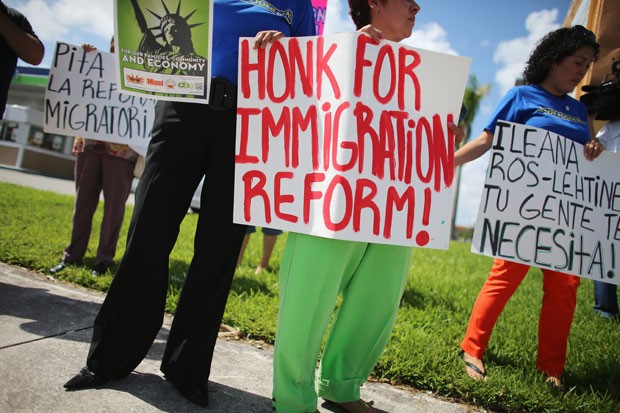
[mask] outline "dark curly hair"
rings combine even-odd
[[[525,69],[523,73],[523,79],[525,84],[538,85],[544,81],[553,65],[572,55],[579,49],[583,47],[591,47],[595,51],[595,59],[599,52],[599,46],[594,33],[582,26],[577,25],[569,28],[561,28],[551,32],[544,36],[539,42],[527,61]]]
[[[367,0],[349,0],[349,13],[352,18],[355,25],[357,30],[371,23],[370,7]],[[385,3],[386,0],[377,0],[378,2]]]

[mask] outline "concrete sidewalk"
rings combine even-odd
[[[61,386],[85,364],[94,318],[103,299],[103,294],[64,283],[47,276],[0,263],[0,412],[184,412],[207,411],[222,413],[271,412],[272,347],[222,338],[217,341],[210,379],[210,406],[204,410],[185,400],[163,377],[159,367],[171,319],[167,316],[162,328],[147,357],[127,379],[107,383],[104,388],[67,393]],[[460,413],[480,411],[469,406],[442,400],[421,392],[414,392],[379,383],[367,383],[362,389],[362,398],[374,400],[377,407],[393,413]],[[318,407],[321,412],[334,412],[320,402]]]

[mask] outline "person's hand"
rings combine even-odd
[[[269,30],[265,31],[261,31],[256,34],[255,38],[254,49],[265,48],[268,44],[278,40],[285,37],[283,33],[279,31],[275,30]]]
[[[359,29],[358,32],[367,34],[368,35],[373,39],[376,44],[379,44],[381,39],[382,41],[385,37],[382,31],[376,28],[371,24],[369,24]]]
[[[591,161],[595,159],[605,150],[605,146],[596,138],[593,138],[592,140],[584,145],[584,155],[587,160]]]
[[[463,139],[465,134],[464,129],[461,125],[457,125],[452,122],[448,122],[448,127],[455,137],[455,146],[457,146]]]
[[[91,52],[92,51],[97,50],[97,49],[94,45],[90,44],[82,44],[82,48],[87,52]]]

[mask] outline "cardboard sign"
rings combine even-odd
[[[472,243],[473,252],[602,281],[618,284],[618,264],[620,249],[620,180],[618,175],[620,155],[605,151],[594,161],[587,161],[583,155],[583,145],[545,130],[507,122],[498,122],[494,137],[491,155]]]
[[[200,103],[206,104],[209,94],[213,6],[213,2],[208,0],[116,0],[115,4],[115,37],[118,60],[117,72],[119,85],[124,93],[141,96],[147,95],[158,100],[169,100]]]
[[[375,45],[370,37],[358,32],[326,36],[283,39],[263,49],[253,49],[251,38],[240,38],[234,221],[339,239],[447,249],[449,240],[452,190],[454,137],[448,128],[448,122],[456,122],[468,77],[470,59],[425,51],[387,41]]]
[[[312,0],[314,16],[316,31],[316,35],[321,35],[323,32],[325,20],[327,5],[327,0]]]
[[[146,146],[151,138],[151,130],[154,118],[154,100],[144,97],[136,97],[119,93],[115,73],[115,59],[112,54],[96,50],[87,52],[80,46],[57,42],[45,96],[44,121],[44,132],[76,136],[118,143]]]

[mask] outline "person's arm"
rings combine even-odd
[[[584,156],[587,160],[591,161],[595,159],[605,150],[605,146],[598,138],[598,136],[595,136],[594,129],[594,125],[595,114],[588,114],[588,124],[590,132],[591,140],[584,145]]]
[[[382,31],[378,29],[371,24],[369,24],[365,26],[356,31],[362,33],[364,33],[372,38],[375,43],[379,44],[381,40],[385,39],[385,37]]]
[[[38,65],[42,61],[44,54],[44,46],[37,37],[26,32],[17,25],[4,13],[0,12],[0,35],[6,42],[12,51],[22,60],[27,63],[34,65]]]
[[[457,125],[452,122],[450,122],[449,124],[448,122],[448,127],[453,134],[454,134],[455,146],[459,146],[457,145],[463,140],[464,136],[464,129],[461,125]]]
[[[478,137],[470,141],[458,150],[454,155],[454,160],[455,166],[459,166],[463,164],[478,158],[488,151],[491,147],[493,142],[493,135],[489,130],[484,130]]]

